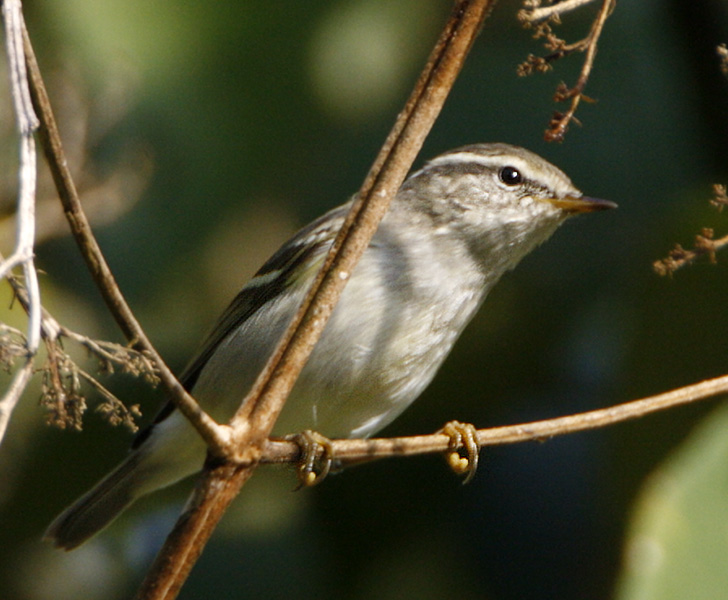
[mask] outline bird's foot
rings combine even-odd
[[[315,431],[307,430],[288,437],[300,447],[300,457],[297,467],[297,474],[299,481],[299,488],[314,486],[321,482],[330,472],[334,457],[333,447],[330,439]]]
[[[452,470],[459,475],[464,475],[463,484],[468,483],[473,477],[477,469],[479,456],[479,448],[477,440],[477,431],[474,425],[457,421],[449,421],[439,432],[450,437],[449,449],[445,454],[446,461]]]

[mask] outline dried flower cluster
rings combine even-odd
[[[84,383],[97,392],[101,399],[95,410],[113,425],[123,425],[132,431],[137,431],[135,419],[141,415],[138,405],[127,406],[96,378],[78,365],[63,348],[64,338],[72,341],[86,349],[89,355],[98,361],[98,372],[109,375],[118,372],[141,378],[150,385],[156,385],[158,381],[156,367],[148,355],[143,352],[112,342],[93,339],[75,332],[59,324],[48,312],[43,310],[41,333],[46,351],[45,361],[38,370],[41,374],[41,390],[40,405],[46,409],[46,422],[57,427],[81,430],[87,401]],[[0,322],[0,367],[9,372],[15,367],[16,360],[27,356],[27,341],[24,333]],[[7,274],[6,278],[19,304],[27,311],[28,305],[28,295],[22,282],[12,274]]]
[[[571,88],[562,82],[558,85],[553,98],[555,102],[571,101],[569,107],[565,112],[554,111],[544,135],[547,141],[563,141],[571,121],[580,124],[574,115],[581,100],[594,101],[583,94],[592,68],[597,48],[597,44],[605,22],[614,7],[614,0],[602,0],[602,4],[587,37],[571,45],[554,33],[553,26],[560,24],[562,14],[588,3],[593,0],[568,0],[545,7],[540,7],[540,0],[527,0],[522,10],[518,12],[518,17],[525,27],[533,30],[534,39],[543,40],[543,46],[549,52],[544,56],[528,55],[527,59],[517,67],[517,74],[522,77],[536,73],[543,73],[551,70],[554,62],[575,52],[584,52],[586,56],[577,82]]]
[[[142,415],[138,405],[127,406],[95,377],[79,367],[63,348],[59,340],[46,339],[47,357],[42,369],[41,405],[47,410],[46,423],[62,428],[82,429],[83,417],[87,407],[86,396],[81,388],[84,382],[97,392],[101,399],[95,410],[113,426],[123,425],[133,432],[138,430],[135,419]],[[113,374],[117,368],[123,373],[142,378],[153,386],[158,380],[153,364],[143,353],[120,345],[105,341],[98,341],[64,330],[64,337],[71,337],[88,349],[91,354],[98,360],[100,373]]]
[[[27,353],[26,338],[22,331],[0,322],[0,369],[6,372],[11,372],[17,358],[24,357]]]
[[[681,244],[676,244],[666,257],[654,262],[653,267],[656,273],[662,276],[670,275],[680,268],[693,262],[701,256],[707,256],[711,263],[716,263],[716,252],[723,247],[728,244],[728,235],[718,239],[714,239],[714,230],[710,228],[703,228],[695,238],[693,248],[685,249]],[[716,183],[713,187],[714,197],[708,201],[720,211],[728,204],[728,196],[726,192],[726,186]]]

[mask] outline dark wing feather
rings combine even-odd
[[[301,267],[307,265],[311,258],[317,255],[322,259],[338,231],[349,208],[349,204],[345,204],[327,213],[300,230],[269,259],[243,288],[223,313],[199,350],[182,373],[179,379],[187,391],[191,391],[205,365],[228,334],[239,327],[269,301],[277,297],[286,288],[298,280],[296,271],[306,272]],[[175,409],[174,403],[168,400],[162,407],[151,424],[140,431],[135,437],[132,443],[132,448],[137,448],[148,438],[155,424],[165,420]]]

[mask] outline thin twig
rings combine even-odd
[[[554,437],[607,426],[642,417],[651,413],[702,400],[722,394],[728,393],[728,376],[722,376],[660,394],[602,409],[535,422],[477,430],[478,447],[511,444],[528,441],[542,441]],[[441,453],[451,449],[451,436],[437,434],[392,438],[332,440],[332,447],[337,460],[345,466],[348,462],[357,464],[363,461],[397,456],[402,457],[422,454]],[[271,440],[261,461],[267,463],[280,463],[297,462],[301,450],[294,442]]]
[[[670,275],[682,267],[692,263],[698,258],[706,255],[711,263],[716,263],[716,252],[728,244],[728,235],[718,239],[713,239],[714,231],[709,228],[704,228],[701,233],[695,236],[695,241],[693,249],[685,249],[680,244],[676,244],[674,248],[669,252],[668,256],[653,263],[653,268],[656,273],[661,276]]]
[[[3,439],[10,419],[13,411],[26,387],[33,373],[34,362],[32,357],[26,357],[26,362],[15,374],[10,386],[0,401],[0,440]]]
[[[159,382],[154,364],[143,352],[111,342],[95,340],[71,330],[60,324],[46,309],[42,307],[41,326],[41,336],[46,345],[48,358],[41,370],[43,374],[41,404],[48,409],[47,422],[62,428],[69,427],[80,431],[83,413],[86,407],[85,398],[80,394],[81,380],[84,380],[105,399],[96,409],[112,425],[122,424],[132,431],[137,429],[134,419],[140,415],[138,405],[127,406],[96,379],[78,366],[64,350],[61,343],[63,338],[71,339],[99,360],[102,372],[113,373],[118,367],[123,372],[143,377],[146,382],[154,386]],[[0,356],[5,359],[0,366],[9,368],[20,353],[16,348],[17,344],[7,340],[7,334],[15,338],[21,337],[25,347],[25,336],[16,330],[0,324],[6,336],[2,341],[5,354]],[[29,294],[23,283],[10,272],[6,277],[15,297],[26,313],[30,310]],[[4,257],[0,253],[0,262]]]
[[[170,600],[176,596],[222,515],[243,484],[252,474],[266,444],[267,437],[289,391],[322,330],[346,279],[370,240],[392,197],[399,187],[441,108],[447,95],[482,24],[494,4],[494,0],[460,0],[456,7],[406,105],[369,173],[347,220],[326,262],[330,270],[321,274],[295,320],[296,332],[285,336],[284,347],[279,347],[231,424],[241,443],[237,465],[229,464],[205,469],[185,512],[168,538],[137,595],[140,600]]]
[[[583,91],[588,81],[597,51],[598,41],[604,25],[614,6],[616,0],[603,0],[602,6],[585,41],[586,47],[586,56],[578,79],[575,85],[569,89],[564,85],[559,87],[554,98],[557,102],[571,98],[571,104],[565,113],[555,112],[544,137],[547,141],[563,141],[570,122],[574,119],[574,115],[583,96]]]
[[[30,312],[30,298],[26,288],[14,274],[12,272],[5,274],[5,278],[12,290],[15,297],[19,302],[26,314]],[[41,308],[41,337],[45,339],[51,339],[55,340],[59,337],[62,327],[44,308]],[[0,263],[4,260],[2,253],[0,253]]]
[[[576,84],[570,88],[564,82],[558,86],[554,96],[555,103],[570,100],[570,105],[566,112],[555,111],[543,136],[548,141],[563,141],[566,132],[571,121],[579,122],[574,115],[582,99],[589,100],[583,93],[592,69],[600,36],[606,21],[615,6],[616,0],[602,0],[602,5],[587,36],[578,42],[568,44],[554,33],[552,25],[560,23],[560,15],[589,3],[593,0],[569,0],[547,7],[539,7],[537,2],[530,2],[528,7],[523,9],[518,13],[518,17],[525,27],[534,29],[534,39],[545,38],[544,45],[550,53],[543,57],[530,54],[525,61],[518,66],[517,71],[518,76],[526,76],[536,72],[545,72],[550,71],[554,62],[575,52],[587,52]]]
[[[133,314],[118,286],[94,236],[84,212],[64,154],[63,147],[50,103],[28,33],[23,29],[27,65],[30,78],[30,92],[41,123],[39,137],[73,235],[90,272],[105,301],[108,308],[128,340],[149,355],[156,365],[160,380],[175,404],[194,426],[213,453],[223,456],[229,453],[229,427],[218,424],[204,412],[179,382],[153,346]]]
[[[27,354],[26,363],[15,375],[10,387],[0,400],[0,444],[3,439],[10,417],[32,374],[33,358],[38,349],[41,335],[41,302],[37,274],[34,261],[35,223],[35,203],[37,172],[37,164],[34,134],[39,125],[30,97],[23,44],[23,18],[20,0],[5,0],[2,7],[12,96],[18,132],[20,137],[18,199],[17,203],[15,248],[11,256],[0,263],[0,277],[7,277],[16,266],[22,266],[29,299],[27,332],[25,339]]]
[[[556,16],[560,16],[594,1],[595,0],[565,0],[558,3],[546,6],[527,7],[520,10],[517,17],[520,21],[533,23],[537,23]]]
[[[676,244],[666,257],[653,262],[653,269],[660,276],[671,275],[682,267],[692,263],[700,257],[707,256],[710,262],[714,264],[717,262],[716,256],[717,252],[728,244],[728,235],[718,239],[714,239],[714,229],[705,227],[696,235],[693,249],[685,249],[681,244]],[[708,202],[721,212],[728,203],[728,195],[725,184],[713,184],[714,197]]]
[[[23,43],[23,34],[24,26],[20,0],[6,0],[3,4],[3,13],[13,102],[20,139],[20,156],[16,246],[13,255],[6,261],[11,264],[22,264],[30,301],[27,341],[29,353],[34,354],[37,350],[40,339],[40,295],[36,271],[33,263],[35,231],[35,202],[37,165],[35,143],[33,135],[39,125],[38,119],[34,111],[30,96]],[[0,276],[4,276],[8,271],[0,267]]]
[[[114,394],[97,379],[87,372],[78,368],[78,375],[90,385],[104,400],[101,404],[97,405],[95,410],[103,415],[104,419],[114,426],[123,425],[132,433],[136,433],[138,429],[135,419],[141,416],[141,412],[138,403],[128,407]]]

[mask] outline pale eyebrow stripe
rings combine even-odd
[[[456,153],[443,155],[432,160],[427,164],[434,166],[456,163],[464,164],[469,163],[481,165],[487,167],[491,167],[498,165],[505,164],[506,161],[504,156],[500,155],[496,157],[469,152],[458,152]],[[517,163],[520,165],[522,161],[518,156],[510,157],[513,163]]]

